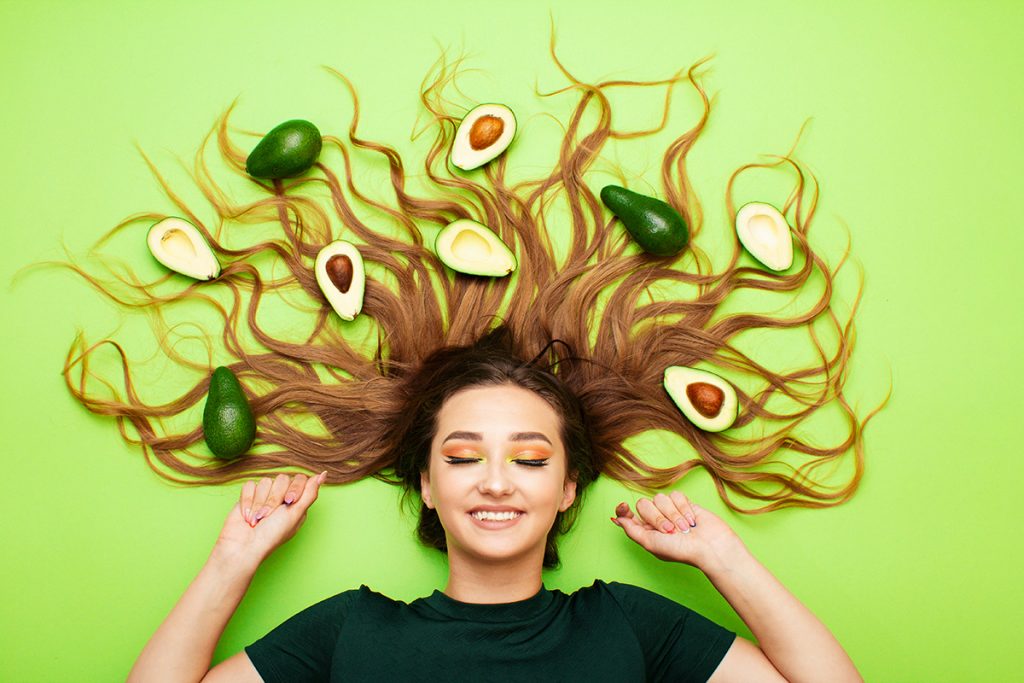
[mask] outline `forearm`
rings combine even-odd
[[[740,545],[708,563],[705,573],[750,629],[764,654],[787,681],[863,681],[854,665],[839,643],[823,623],[791,593],[744,546]]]
[[[145,647],[128,676],[128,681],[168,681],[193,683],[202,679],[209,670],[215,648],[226,626],[249,586],[259,563],[227,556],[215,548],[204,566]]]

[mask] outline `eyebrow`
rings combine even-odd
[[[509,440],[514,442],[525,441],[544,441],[550,445],[551,441],[547,436],[539,432],[515,432],[509,435]],[[483,436],[480,432],[458,431],[454,431],[443,440],[442,444],[452,440],[483,441]]]

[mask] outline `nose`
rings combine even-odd
[[[478,487],[481,493],[485,493],[495,496],[502,496],[510,494],[514,491],[514,485],[504,462],[499,458],[493,458],[484,470],[480,481]]]

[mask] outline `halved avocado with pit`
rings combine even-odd
[[[738,399],[734,388],[728,381],[711,372],[684,366],[671,366],[665,370],[663,384],[670,397],[688,419],[697,427],[708,432],[719,432],[729,428],[735,421],[738,415]]]
[[[451,223],[440,231],[435,240],[435,252],[442,262],[453,270],[472,275],[495,277],[503,277],[515,271],[518,264],[515,256],[512,252],[497,235],[484,225],[468,219],[461,219]]]
[[[361,312],[365,288],[365,272],[362,257],[356,246],[343,240],[337,240],[323,247],[318,254],[314,267],[317,282],[331,306],[341,318],[348,321],[352,320]]]
[[[453,165],[463,170],[472,170],[484,165],[504,152],[512,142],[516,131],[516,120],[514,114],[507,106],[499,104],[481,104],[470,111],[464,118],[458,127],[452,147],[451,160]]]

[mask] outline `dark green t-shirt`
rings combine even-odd
[[[706,681],[732,645],[734,634],[680,604],[645,589],[626,584],[599,580],[570,594],[544,588],[527,600],[502,604],[474,604],[455,601],[437,589],[433,594],[407,604],[372,591],[366,586],[340,593],[300,612],[244,650],[266,683],[313,681],[442,681],[454,680],[547,681]]]

